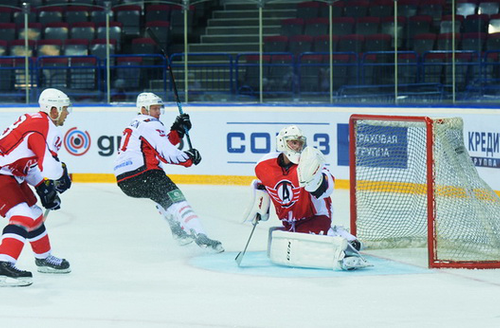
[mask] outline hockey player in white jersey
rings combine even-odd
[[[139,113],[124,131],[115,164],[114,171],[118,185],[127,196],[138,198],[148,198],[154,201],[159,212],[169,223],[173,236],[181,246],[194,242],[199,246],[217,252],[225,251],[220,241],[208,238],[199,218],[175,183],[166,175],[161,166],[163,164],[171,164],[189,167],[200,163],[201,157],[197,149],[182,151],[176,147],[192,125],[188,114],[178,115],[169,132],[159,119],[164,109],[163,100],[155,94],[146,92],[138,95],[136,104]]]

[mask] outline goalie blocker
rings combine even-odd
[[[268,245],[268,255],[272,263],[286,266],[297,267],[341,270],[349,270],[358,269],[371,266],[358,252],[351,247],[345,238],[333,236],[288,232],[275,227],[270,229]]]
[[[270,201],[270,197],[259,179],[254,179],[251,184],[252,192],[250,202],[245,212],[244,217],[244,222],[252,222],[252,224],[258,221],[267,221],[269,218]]]

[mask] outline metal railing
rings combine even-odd
[[[23,57],[0,56],[0,69],[2,73],[0,81],[0,102],[11,100],[19,102],[25,99],[25,80],[29,83],[32,98],[37,96],[44,88],[51,87],[59,88],[71,96],[91,102],[107,102],[107,86],[109,86],[111,101],[132,101],[138,93],[147,90],[157,93],[168,100],[173,100],[171,90],[172,85],[166,72],[167,58],[161,55],[110,55],[110,64],[95,56],[43,56],[29,60],[29,75],[25,74]],[[290,53],[264,53],[263,58],[264,97],[278,101],[287,101],[293,99],[307,101],[328,101],[330,93],[329,67],[334,67],[333,79],[334,101],[346,100],[345,90],[358,90],[358,100],[363,99],[364,90],[369,90],[369,99],[374,99],[378,86],[382,97],[386,98],[390,84],[393,62],[392,52],[369,52],[360,57],[355,53],[338,52],[331,55],[327,53],[304,53],[296,56]],[[255,53],[245,53],[235,56],[223,53],[211,54],[195,54],[191,56],[212,56],[225,59],[218,63],[205,63],[193,61],[188,64],[189,80],[198,82],[189,86],[189,93],[192,101],[259,101],[259,55]],[[458,99],[467,101],[474,89],[474,98],[477,102],[479,90],[500,88],[500,62],[496,60],[500,55],[500,51],[489,51],[482,55],[473,51],[455,52],[455,77]],[[407,60],[398,62],[401,84],[397,86],[403,91],[410,85],[440,85],[443,93],[439,101],[451,98],[451,52],[441,51],[430,51],[421,55],[411,52],[399,54]],[[173,54],[170,58],[182,100],[184,92],[184,54]]]
[[[400,99],[408,99],[404,94],[400,97],[399,92],[405,92],[406,85],[426,83],[442,85],[443,94],[442,101],[453,103],[460,101],[492,102],[497,100],[495,92],[500,78],[498,50],[492,46],[482,54],[480,50],[465,62],[459,59],[458,38],[452,37],[446,49],[447,59],[441,62],[430,62],[438,55],[432,53],[410,54],[407,48],[412,35],[401,22],[409,20],[398,1],[393,1],[393,27],[385,28],[384,33],[389,34],[393,43],[392,50],[383,52],[365,49],[361,52],[348,53],[337,51],[334,41],[340,32],[333,27],[337,17],[346,14],[337,0],[319,0],[321,16],[329,18],[327,53],[271,54],[264,52],[265,21],[270,17],[266,11],[287,2],[285,9],[304,1],[278,0],[241,0],[258,21],[258,45],[257,60],[247,62],[245,58],[251,54],[199,53],[190,53],[191,33],[188,17],[198,9],[206,5],[225,7],[225,0],[174,0],[169,1],[99,1],[90,6],[104,12],[106,27],[106,50],[91,64],[66,65],[67,73],[57,62],[72,62],[73,58],[33,58],[30,54],[30,42],[28,33],[24,33],[25,43],[24,56],[0,57],[0,71],[6,73],[0,77],[0,98],[2,102],[34,102],[41,88],[50,85],[64,89],[81,99],[98,102],[131,101],[137,92],[150,90],[161,93],[166,99],[172,98],[170,91],[171,86],[165,73],[166,59],[149,55],[128,54],[124,52],[114,53],[109,34],[110,20],[123,6],[139,5],[144,15],[148,6],[154,4],[176,5],[181,9],[183,20],[181,26],[182,47],[176,47],[177,51],[169,56],[174,69],[183,101],[311,101],[333,103],[346,98],[343,90],[358,90],[360,94],[356,101],[363,101],[363,90],[371,90],[368,99],[374,99],[371,85],[380,85],[382,98],[393,85],[393,101],[397,104]],[[21,8],[13,8],[22,12],[24,30],[28,30],[31,8],[26,4]],[[455,0],[442,14],[462,13]],[[42,6],[89,6],[88,3],[62,2]],[[459,32],[453,14],[449,30],[455,37]],[[201,57],[225,57],[222,61],[204,62]],[[125,62],[121,57],[141,57],[140,61]],[[281,62],[266,62],[267,55],[276,58],[280,56]],[[297,9],[296,16],[303,14],[306,8]],[[84,78],[88,80],[85,85],[79,84]],[[140,78],[132,79],[137,73]]]

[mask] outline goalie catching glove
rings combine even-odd
[[[266,221],[269,219],[270,199],[268,194],[260,180],[256,179],[252,181],[251,186],[252,190],[251,201],[244,215],[244,222],[251,222],[253,225],[259,221]]]
[[[315,195],[315,192],[319,190],[323,183],[325,183],[325,178],[323,175],[322,170],[326,160],[323,154],[318,149],[308,146],[302,151],[298,165],[297,171],[299,182],[300,187],[304,187],[306,191],[310,192],[317,197],[319,195]]]

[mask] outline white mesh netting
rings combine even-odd
[[[370,248],[383,248],[426,247],[428,236],[428,202],[433,200],[427,197],[428,176],[427,167],[427,147],[432,147],[432,143],[427,138],[427,124],[425,120],[411,121],[371,120],[367,118],[354,120],[351,128],[355,128],[356,181],[355,196],[357,236]],[[434,262],[481,262],[500,261],[500,199],[492,189],[480,178],[463,143],[463,123],[461,118],[434,119],[432,126],[434,164],[433,168],[434,186],[433,190],[435,209],[431,217],[435,225],[434,242]]]

